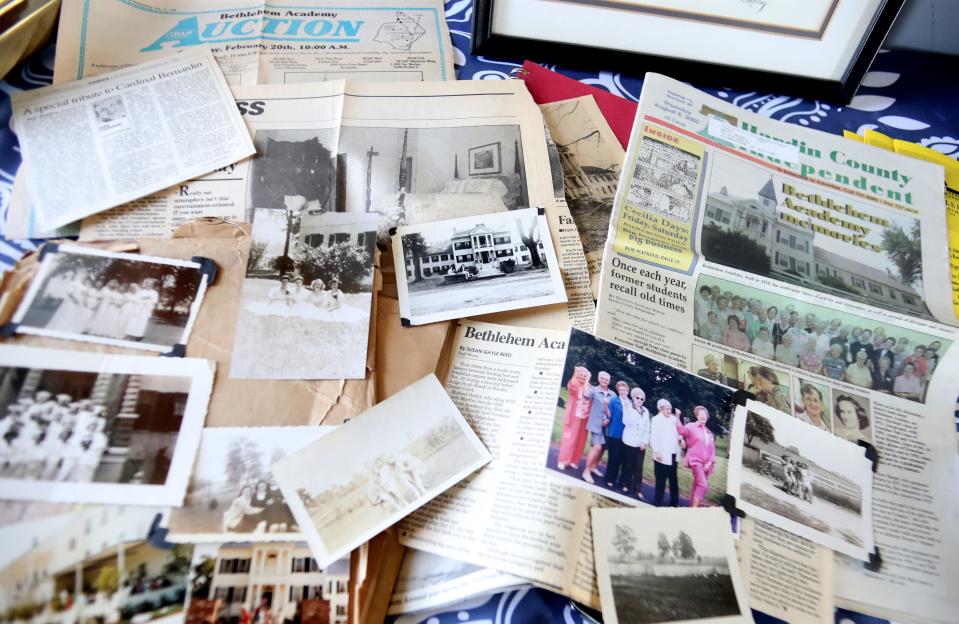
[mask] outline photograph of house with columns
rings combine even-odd
[[[173,624],[182,621],[192,550],[188,545],[165,550],[156,548],[145,539],[159,508],[110,506],[89,506],[70,514],[34,547],[5,566],[0,572],[0,622],[41,622],[45,624],[65,624],[103,622],[124,622]]]
[[[274,624],[345,624],[348,619],[348,605],[349,557],[338,560],[326,568],[319,568],[306,543],[298,542],[247,543],[204,544],[195,546],[186,624],[238,624],[242,622],[270,622]]]
[[[919,220],[892,209],[884,210],[873,204],[863,211],[846,195],[770,172],[767,168],[717,152],[712,167],[699,248],[707,260],[792,284],[909,315],[932,319],[923,299],[920,229]]]

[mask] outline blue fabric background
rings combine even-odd
[[[844,129],[855,130],[874,129],[897,138],[919,143],[959,160],[959,81],[955,81],[957,58],[910,51],[893,50],[880,52],[852,103],[844,106],[767,92],[759,85],[747,92],[724,89],[704,89],[711,94],[765,116],[839,135]],[[542,589],[523,589],[465,601],[434,613],[424,613],[395,619],[396,624],[534,624],[549,623],[577,624],[592,622],[571,607],[567,599]],[[12,71],[0,84],[0,212],[5,216],[15,172],[20,164],[19,146],[11,127],[10,93],[51,83],[55,45],[53,41]],[[469,55],[472,0],[452,0],[446,3],[447,20],[451,32],[459,80],[507,80],[511,70],[522,65],[523,59],[508,61]],[[532,54],[529,59],[580,81],[636,101],[642,89],[642,77],[609,72],[568,71]],[[24,252],[34,249],[39,241],[13,241],[2,238],[0,242],[0,268],[9,268]],[[837,624],[881,624],[884,620],[837,609]],[[773,624],[779,620],[754,611],[757,624]]]

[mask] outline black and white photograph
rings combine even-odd
[[[882,211],[873,205],[864,213],[870,215],[869,219],[857,218],[858,208],[846,195],[824,191],[819,185],[806,185],[793,179],[770,174],[768,168],[717,152],[712,167],[701,235],[701,250],[707,260],[766,277],[897,312],[932,319],[923,298],[922,265],[914,259],[921,255],[920,221],[895,210]]]
[[[186,344],[207,287],[207,277],[198,263],[135,254],[117,253],[68,245],[48,249],[43,255],[39,270],[12,320],[18,333],[98,343],[168,353],[176,345]]]
[[[371,213],[381,216],[384,223],[384,234],[390,228],[402,225],[425,223],[458,217],[516,210],[530,207],[526,166],[520,126],[499,124],[435,127],[369,127],[345,125],[339,130],[337,159],[339,179],[346,190],[337,201],[337,211]]]
[[[183,507],[172,508],[167,523],[169,541],[184,542],[233,541],[253,537],[258,541],[280,541],[301,538],[298,528],[269,469],[270,465],[333,430],[331,426],[288,426],[284,427],[220,427],[204,429],[196,462]]]
[[[161,505],[181,505],[199,440],[212,385],[212,366],[207,360],[109,355],[0,345],[0,497],[20,500]]]
[[[373,283],[373,258],[378,220],[376,215],[348,213],[324,213],[310,216],[300,199],[294,197],[289,209],[258,208],[254,217],[251,246],[241,300],[230,373],[231,378],[250,379],[360,379],[365,378]]]
[[[102,98],[92,104],[92,108],[97,128],[100,133],[111,133],[132,127],[123,98],[119,95],[115,96]]]
[[[860,439],[872,444],[873,440],[871,408],[871,403],[869,399],[861,395],[843,390],[837,389],[832,392],[833,416],[833,434],[853,443],[857,443]]]
[[[190,624],[346,624],[348,620],[350,564],[348,556],[321,568],[313,558],[308,545],[302,541],[262,542],[258,539],[253,542],[240,540],[219,544],[194,544],[188,591],[185,621]]]
[[[651,624],[673,622],[744,624],[753,622],[735,551],[733,535],[728,514],[721,509],[678,510],[674,509],[620,509],[594,507],[591,511],[596,573],[604,623],[609,624]]]
[[[565,197],[588,259],[595,260],[601,259],[609,227],[609,222],[625,152],[599,110],[592,96],[539,105],[556,145],[563,175]]]
[[[490,214],[397,228],[392,238],[401,316],[416,325],[464,317],[559,303],[567,300],[545,216],[532,209]]]
[[[732,433],[728,491],[736,500],[737,507],[754,517],[839,552],[866,561],[874,550],[872,516],[872,462],[866,458],[864,448],[755,401],[747,401],[746,406],[737,407]]]
[[[292,512],[320,565],[326,565],[395,523],[490,461],[491,456],[451,400],[435,376],[430,374],[302,449],[273,464],[272,471]]]

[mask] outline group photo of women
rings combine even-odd
[[[616,498],[662,506],[686,506],[719,505],[725,489],[728,454],[729,398],[733,391],[716,385],[603,340],[574,330],[559,395],[547,467],[567,478],[575,479]]]
[[[198,268],[60,251],[44,258],[45,276],[26,307],[18,324],[46,332],[153,345],[174,345],[181,342],[197,295],[202,275]]]
[[[877,325],[874,321],[820,306],[790,299],[746,286],[712,278],[700,279],[695,298],[695,334],[701,338],[814,374],[918,402],[923,402],[928,382],[949,342],[929,335],[892,326]]]

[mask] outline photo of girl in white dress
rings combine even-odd
[[[166,352],[176,345],[185,343],[206,286],[207,277],[196,263],[126,254],[118,254],[61,245],[55,252],[44,254],[38,274],[13,319],[17,332],[133,347]]]

